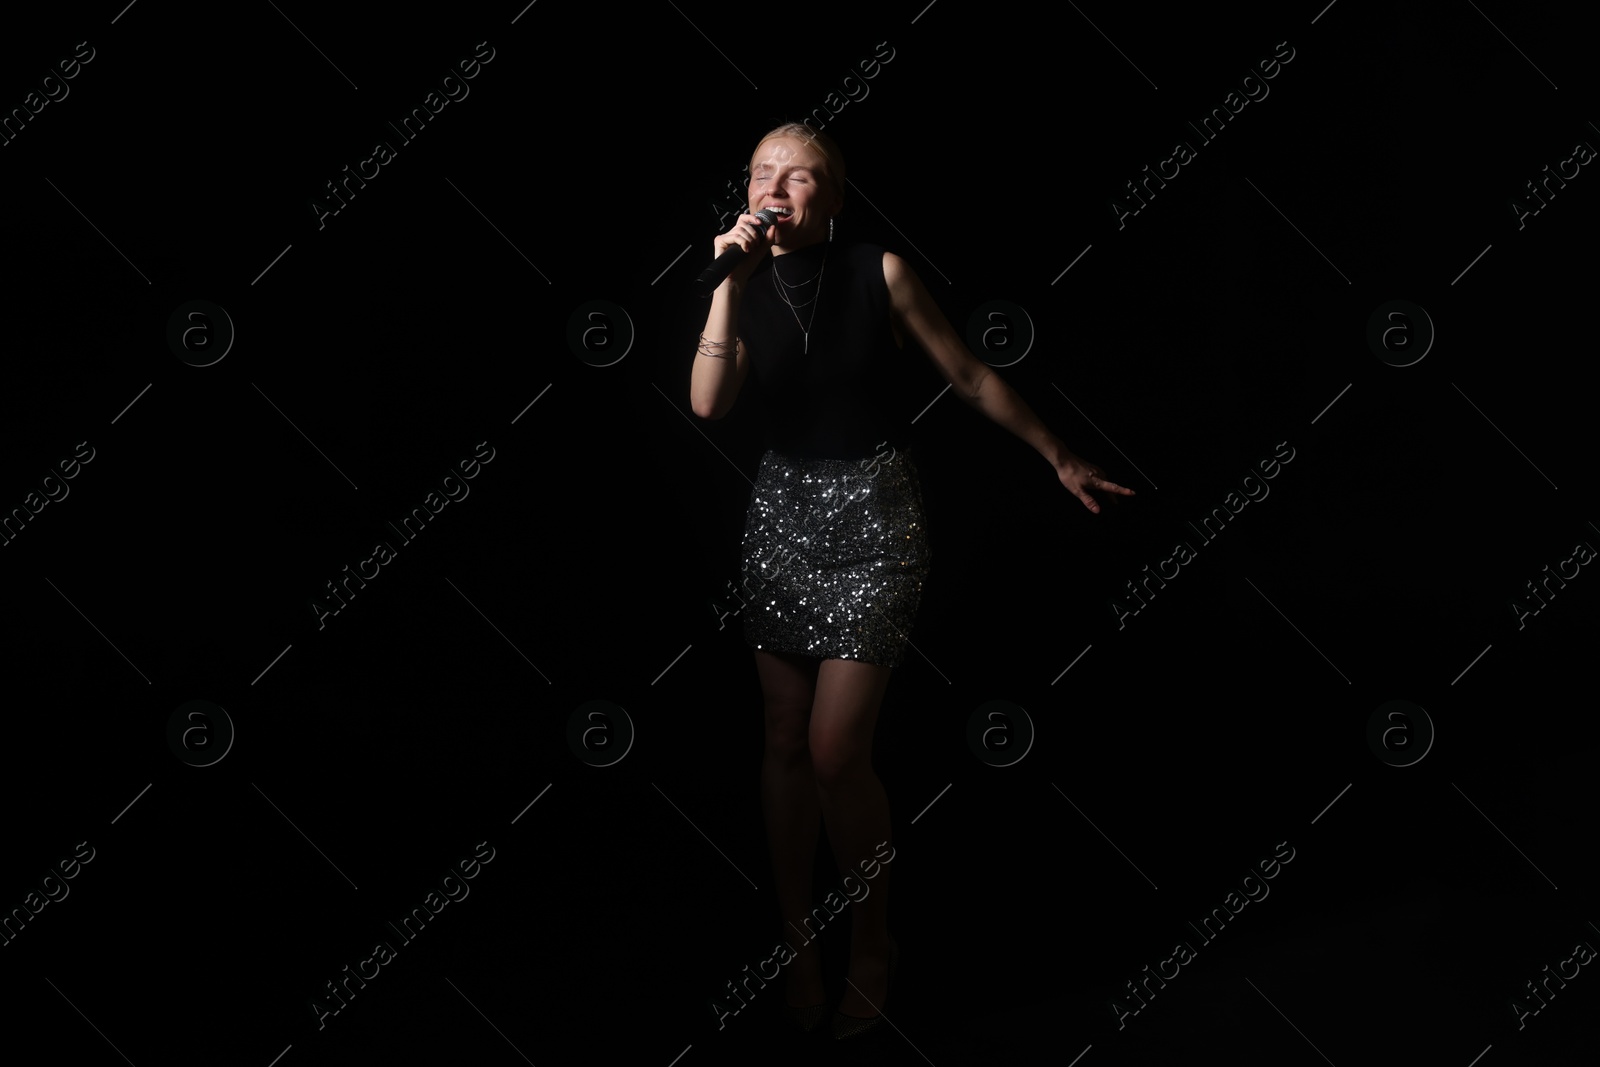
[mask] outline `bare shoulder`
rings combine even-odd
[[[905,309],[917,302],[921,285],[920,279],[910,265],[901,257],[886,250],[883,255],[883,270],[885,282],[893,304],[899,309]]]

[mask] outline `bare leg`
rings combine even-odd
[[[783,940],[797,951],[797,957],[786,965],[786,1000],[791,1006],[804,1007],[824,1002],[826,995],[817,943],[807,942],[805,921],[811,906],[813,862],[820,825],[820,807],[808,743],[808,730],[819,661],[809,657],[758,650],[754,652],[764,695],[766,734],[761,786],[771,859],[781,911]]]
[[[889,949],[887,922],[889,867],[880,863],[876,878],[864,880],[862,862],[872,862],[885,842],[892,848],[890,811],[884,788],[871,767],[872,736],[892,668],[852,660],[826,659],[820,664],[809,730],[810,751],[823,817],[841,876],[852,875],[867,887],[867,895],[850,905],[852,915],[851,958],[846,991],[838,1009],[845,1014],[864,1018],[878,1014],[886,993]]]

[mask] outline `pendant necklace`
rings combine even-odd
[[[809,354],[809,337],[810,327],[814,324],[817,307],[813,306],[809,322],[805,325],[800,324],[797,307],[810,303],[814,304],[819,298],[823,275],[826,266],[827,250],[825,249],[823,261],[818,274],[804,282],[795,284],[784,282],[779,276],[776,257],[773,262],[771,273],[773,277],[775,289],[785,304],[789,306],[797,324],[801,328],[804,342],[803,352]],[[811,298],[797,305],[788,298],[785,288],[798,289],[814,280],[817,282],[817,289]]]

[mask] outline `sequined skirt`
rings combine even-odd
[[[768,450],[763,456],[748,509],[742,546],[745,643],[756,649],[898,666],[918,611],[929,566],[930,550],[917,471],[905,453],[859,461],[792,457]]]

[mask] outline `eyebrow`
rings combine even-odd
[[[806,166],[793,166],[788,169],[794,171],[803,170],[809,172],[813,172],[813,168]],[[773,164],[767,163],[757,164],[756,170],[772,169]]]

